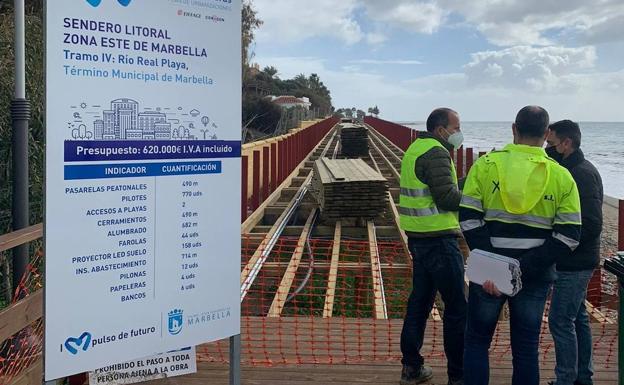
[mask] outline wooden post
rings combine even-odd
[[[264,201],[268,198],[270,189],[269,185],[270,181],[269,175],[270,173],[269,155],[270,155],[269,151],[269,147],[265,145],[263,148],[262,152],[262,201]]]
[[[278,182],[277,167],[277,143],[273,142],[275,143],[271,143],[271,147],[270,151],[271,157],[270,163],[271,161],[270,182],[270,191],[272,192],[276,190]]]
[[[601,269],[599,266],[594,272],[592,276],[588,285],[587,294],[587,300],[595,307],[599,309],[601,305],[602,299],[602,290],[601,273]]]
[[[254,149],[253,153],[252,168],[252,204],[251,202],[252,210],[255,211],[260,205],[260,151]]]
[[[457,150],[457,162],[456,167],[457,165],[457,174],[458,178],[463,178],[464,176],[464,147],[462,147]]]
[[[285,165],[286,161],[285,156],[285,144],[284,140],[280,140],[278,143],[278,170],[279,174],[278,179],[278,185],[282,183],[284,181],[285,177]]]
[[[241,171],[242,179],[242,184],[241,205],[241,223],[247,219],[248,201],[248,156],[242,156],[242,173]]]
[[[472,148],[467,148],[466,151],[466,175],[467,175],[474,163],[474,149]]]

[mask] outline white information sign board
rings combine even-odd
[[[183,350],[169,352],[162,354],[119,364],[115,364],[102,368],[96,370],[89,373],[89,385],[125,385],[152,380],[167,378],[195,373],[197,371],[196,362],[196,354],[195,347],[191,347]]]
[[[46,269],[45,280],[45,379],[49,380],[179,348],[225,338],[239,333],[240,325],[241,49],[240,0],[47,0],[46,5],[46,191],[45,228]]]

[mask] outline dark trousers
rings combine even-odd
[[[501,296],[497,298],[486,293],[480,285],[470,283],[469,292],[468,317],[466,331],[465,354],[465,375],[464,380],[466,385],[489,385],[489,349],[504,303],[508,301],[510,313],[510,327],[513,371],[511,385],[539,385],[538,347],[544,309],[545,304],[550,287],[550,283],[542,282],[532,282],[524,285],[520,292],[514,297]]]
[[[409,298],[401,336],[401,349],[403,356],[402,363],[418,369],[423,365],[424,360],[420,353],[423,343],[426,324],[434,302],[436,291],[440,292],[444,305],[443,324],[444,348],[448,363],[448,375],[450,379],[455,380],[463,378],[463,359],[464,333],[466,317],[466,301],[464,289],[464,265],[463,258],[458,246],[457,238],[453,236],[430,238],[410,238],[408,244],[413,260],[413,287]]]

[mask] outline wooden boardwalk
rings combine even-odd
[[[315,385],[338,384],[398,384],[401,367],[400,363],[399,338],[402,320],[304,319],[291,318],[287,319],[252,318],[243,323],[243,358],[242,383],[248,385],[269,385],[304,384]],[[228,384],[228,367],[226,362],[208,362],[220,358],[227,358],[228,347],[226,343],[202,345],[198,349],[198,373],[189,376],[146,382],[151,385],[167,384],[186,385],[213,384]],[[593,324],[594,344],[595,385],[617,384],[617,331],[615,325]],[[501,322],[490,355],[491,376],[490,385],[509,385],[512,371],[508,326]],[[446,363],[442,353],[441,324],[436,321],[430,321],[422,351],[428,364],[434,368],[434,378],[429,384],[447,384]],[[555,361],[551,337],[545,328],[540,345],[540,360],[542,383],[552,380]]]

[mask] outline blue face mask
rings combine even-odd
[[[452,134],[450,134],[446,140],[450,144],[456,149],[458,149],[462,146],[464,139],[463,132],[459,131]],[[445,129],[444,131],[448,134],[448,131]]]

